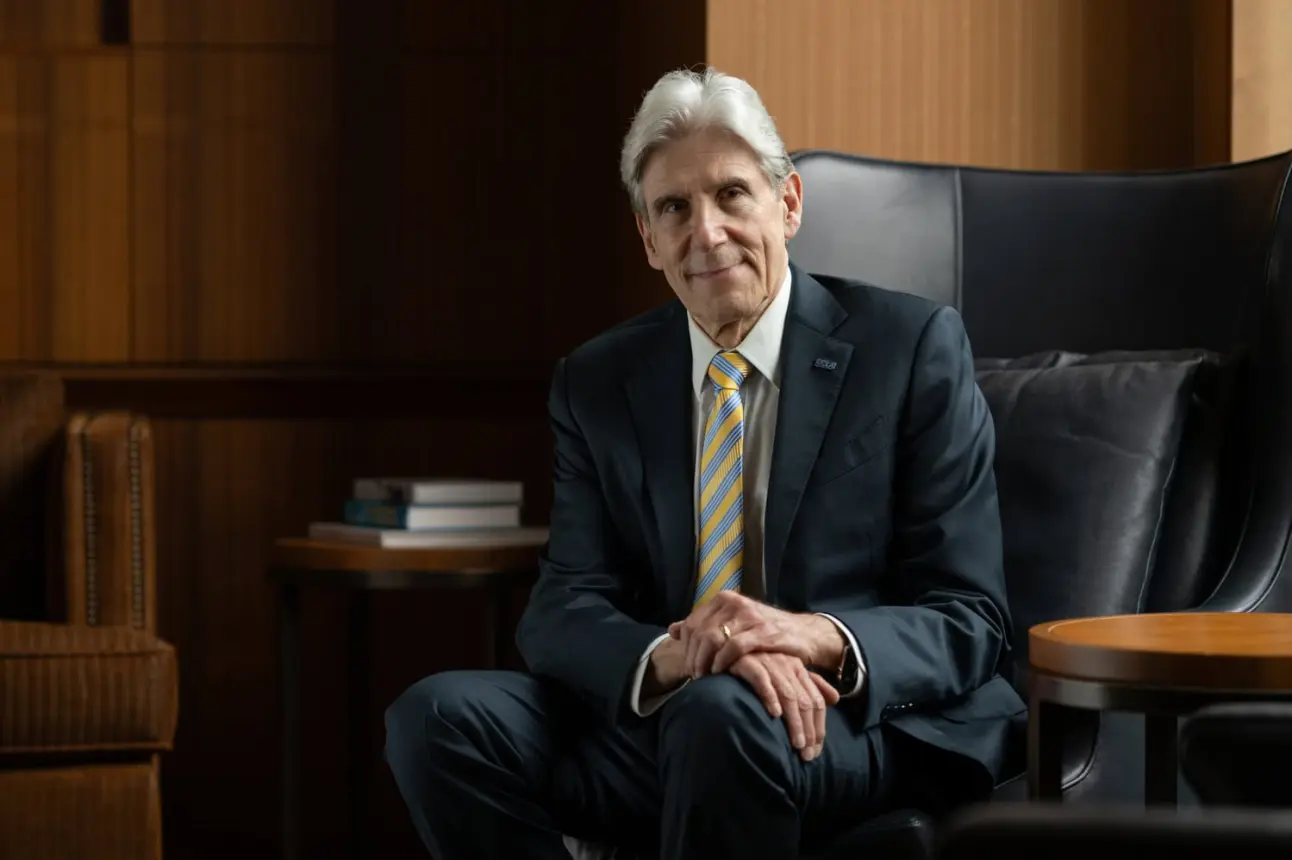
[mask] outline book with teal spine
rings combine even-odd
[[[344,522],[351,525],[390,529],[425,530],[451,530],[508,528],[521,526],[520,506],[513,504],[459,505],[429,505],[395,504],[359,499],[352,499],[346,502],[344,510]]]

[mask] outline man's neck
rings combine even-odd
[[[758,308],[755,313],[741,319],[723,324],[716,327],[699,320],[695,322],[714,344],[725,350],[733,349],[741,344],[760,319],[775,298],[774,294],[769,296]]]

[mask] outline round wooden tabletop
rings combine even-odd
[[[1065,678],[1148,687],[1208,689],[1292,691],[1292,614],[1258,613],[1206,613],[1198,612],[1129,615],[1056,621],[1033,626],[1029,632],[1029,658],[1032,671]]]
[[[362,573],[375,571],[469,573],[497,573],[534,570],[544,544],[447,548],[389,548],[319,541],[305,538],[289,538],[276,541],[271,552],[270,562],[273,569],[299,571],[347,571]]]

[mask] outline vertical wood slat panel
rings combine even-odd
[[[1225,33],[1203,34],[1197,21],[1213,21],[1229,0],[1135,0],[909,0],[900,4],[876,0],[821,0],[809,5],[787,0],[709,0],[708,60],[716,66],[746,78],[763,94],[790,148],[822,147],[898,159],[1031,169],[1110,170],[1172,168],[1195,164],[1195,116],[1201,96],[1196,96],[1199,40],[1207,51],[1217,48]],[[1208,60],[1201,66],[1214,75],[1217,64]]]
[[[130,226],[128,218],[130,166],[128,56],[119,52],[0,55],[0,358],[43,361],[126,361],[130,356]]]
[[[271,52],[210,49],[141,52],[134,61],[134,139],[135,359],[144,362],[324,360],[336,357],[342,332],[333,261],[337,245],[332,57],[324,51]]]
[[[0,49],[16,46],[26,46],[43,48],[98,45],[100,40],[100,0],[0,0]]]
[[[1191,9],[1192,14],[1194,63],[1193,74],[1194,109],[1194,163],[1200,165],[1231,162],[1233,90],[1232,84],[1234,0],[1192,0]]]
[[[49,141],[51,166],[53,336],[50,358],[57,361],[128,361],[130,350],[130,223],[129,58],[125,54],[82,58],[58,58],[52,62]]]
[[[155,47],[254,45],[328,45],[334,40],[335,0],[132,0],[133,42],[136,46]]]
[[[1233,0],[1232,135],[1233,158],[1238,159],[1256,158],[1292,148],[1292,49],[1292,4],[1279,0]]]

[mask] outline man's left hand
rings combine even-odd
[[[835,666],[841,660],[844,643],[843,635],[830,620],[814,614],[797,614],[780,610],[732,591],[723,591],[683,620],[671,624],[669,634],[682,642],[686,649],[685,667],[690,677],[721,673],[746,654],[759,651],[779,652],[797,657],[806,664]]]

